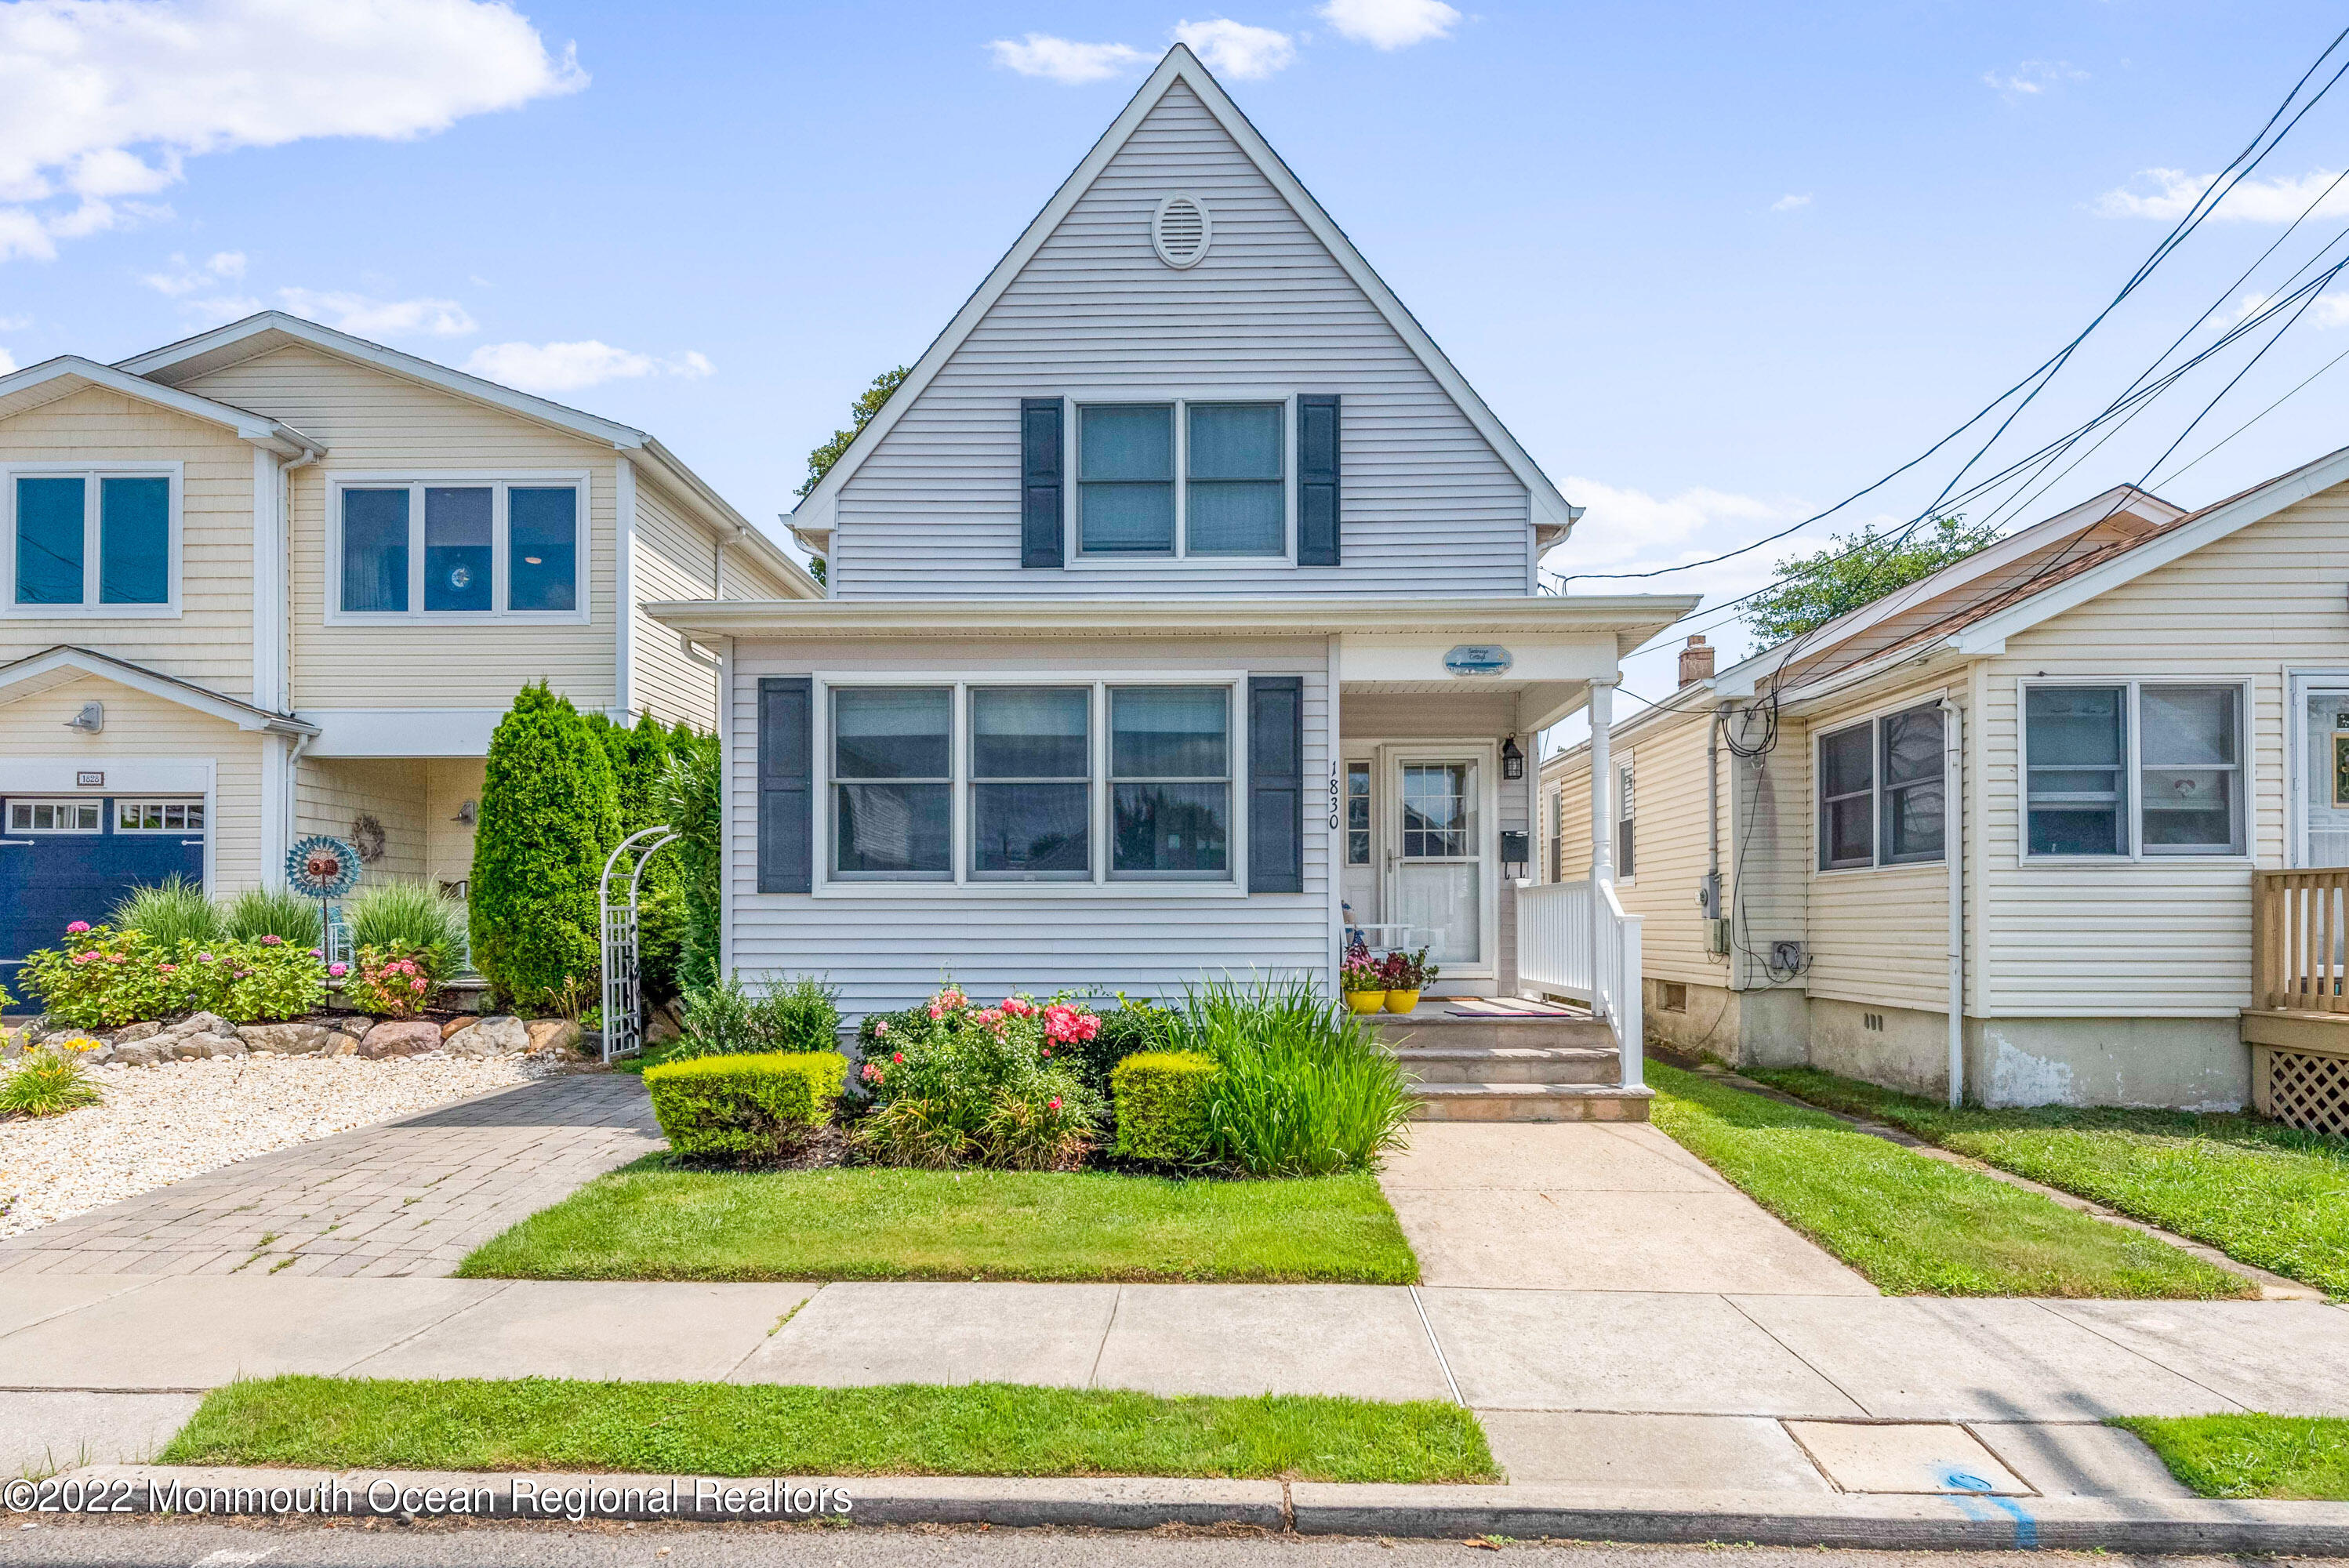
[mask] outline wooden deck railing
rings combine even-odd
[[[2265,1010],[2302,1010],[2349,1014],[2349,869],[2255,871],[2253,911],[2254,971],[2254,1006]]]

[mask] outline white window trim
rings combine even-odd
[[[17,795],[7,797],[5,814],[0,814],[0,831],[28,834],[42,837],[90,837],[105,834],[107,822],[107,808],[104,799],[88,797],[35,796]],[[17,807],[36,807],[42,805],[78,808],[92,805],[98,807],[96,825],[89,827],[45,828],[13,825]]]
[[[338,472],[328,475],[326,490],[326,570],[322,585],[323,625],[348,626],[422,624],[436,625],[585,624],[591,621],[592,474],[583,470],[538,471],[501,469],[458,471]],[[428,611],[423,608],[423,487],[485,487],[493,489],[492,611]],[[510,544],[506,492],[509,488],[554,488],[569,485],[579,492],[574,548],[577,605],[574,611],[514,611],[503,609],[510,587]],[[410,488],[409,609],[405,611],[345,611],[341,606],[343,574],[342,493],[348,489]]]
[[[74,618],[121,620],[179,619],[182,614],[183,517],[184,463],[169,461],[0,462],[0,617],[35,619]],[[84,477],[88,481],[85,497],[83,603],[77,604],[20,604],[16,603],[16,478],[21,477]],[[106,478],[157,478],[169,479],[167,599],[160,603],[104,604],[96,601],[99,587],[101,487],[98,481]]]
[[[1810,808],[1812,846],[1808,861],[1812,879],[1945,868],[1949,862],[1948,767],[1946,747],[1948,714],[1944,712],[1943,783],[1945,806],[1943,851],[1939,857],[1886,860],[1884,849],[1884,774],[1882,723],[1885,719],[1937,705],[1947,694],[1930,694],[1920,698],[1915,696],[1812,728]],[[1869,790],[1870,863],[1827,868],[1820,863],[1825,848],[1823,749],[1826,739],[1865,726],[1869,733],[1870,787]]]
[[[2151,677],[2083,675],[2019,676],[2015,704],[2016,743],[2015,861],[2019,866],[2064,868],[2088,865],[2191,863],[2248,866],[2254,864],[2252,716],[2252,678],[2248,676]],[[2113,854],[2037,854],[2030,851],[2030,772],[2027,693],[2038,688],[2119,687],[2125,691],[2125,798],[2122,808],[2127,826],[2127,852]],[[2237,812],[2244,850],[2186,850],[2147,853],[2142,843],[2142,770],[2138,692],[2144,687],[2229,687],[2237,690]]]
[[[1204,569],[1283,571],[1296,569],[1299,499],[1297,393],[1259,388],[1168,393],[1123,388],[1069,393],[1062,399],[1067,462],[1063,487],[1064,569],[1081,571],[1165,570],[1196,562]],[[1188,442],[1186,407],[1193,403],[1278,405],[1282,410],[1283,550],[1278,554],[1191,553],[1188,549],[1187,475]],[[1169,407],[1173,420],[1174,547],[1171,552],[1085,552],[1081,546],[1081,408],[1103,405]]]
[[[1247,894],[1247,751],[1246,694],[1248,672],[1226,670],[1103,672],[1074,676],[1068,671],[991,671],[976,675],[968,671],[817,672],[812,678],[812,710],[816,718],[813,819],[817,842],[812,892],[818,898],[937,899],[1216,899],[1246,898]],[[1085,686],[1092,687],[1091,876],[1088,880],[1029,881],[971,877],[968,693],[973,687]],[[1111,841],[1108,716],[1108,687],[1148,686],[1222,686],[1229,691],[1231,799],[1228,875],[1222,878],[1154,877],[1114,879],[1110,876]],[[836,789],[831,695],[835,689],[859,686],[951,688],[952,878],[843,879],[834,874]]]
[[[2349,669],[2321,667],[2292,667],[2285,669],[2285,714],[2284,746],[2288,812],[2285,865],[2295,870],[2308,866],[2310,824],[2306,777],[2313,761],[2307,751],[2305,712],[2310,698],[2322,691],[2349,692]]]

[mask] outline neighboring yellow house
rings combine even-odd
[[[1806,1064],[1939,1097],[1957,1079],[1968,1099],[1994,1105],[2112,1103],[2261,1109],[2349,1132],[2349,1054],[2340,965],[2349,839],[2349,449],[2191,514],[2127,485],[2038,524],[1815,633],[1713,675],[1709,650],[1692,648],[1676,695],[1611,727],[1609,779],[1619,897],[1643,920],[1647,1024],[1655,1038],[1739,1063]],[[1588,876],[1588,821],[1592,770],[1587,743],[1544,764],[1547,878]]]
[[[682,598],[819,598],[822,591],[799,566],[646,433],[278,313],[266,313],[114,366],[67,356],[0,377],[0,978],[69,919],[99,917],[124,886],[179,871],[220,893],[282,881],[285,850],[303,833],[354,838],[380,874],[462,882],[491,731],[520,686],[543,678],[584,708],[714,727],[719,666],[636,607]]]

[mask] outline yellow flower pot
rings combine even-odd
[[[1371,1014],[1392,1006],[1389,993],[1382,991],[1349,991],[1344,994],[1350,1008],[1356,1014]]]
[[[1419,988],[1405,990],[1390,990],[1384,993],[1383,1006],[1387,1012],[1398,1014],[1408,1014],[1417,1006],[1420,996]]]

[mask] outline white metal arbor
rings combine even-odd
[[[643,873],[652,856],[681,836],[664,825],[640,830],[622,841],[610,854],[599,882],[599,920],[602,980],[602,1061],[638,1053],[643,1047],[643,1003],[638,940],[638,902]],[[615,898],[616,876],[622,878]]]

